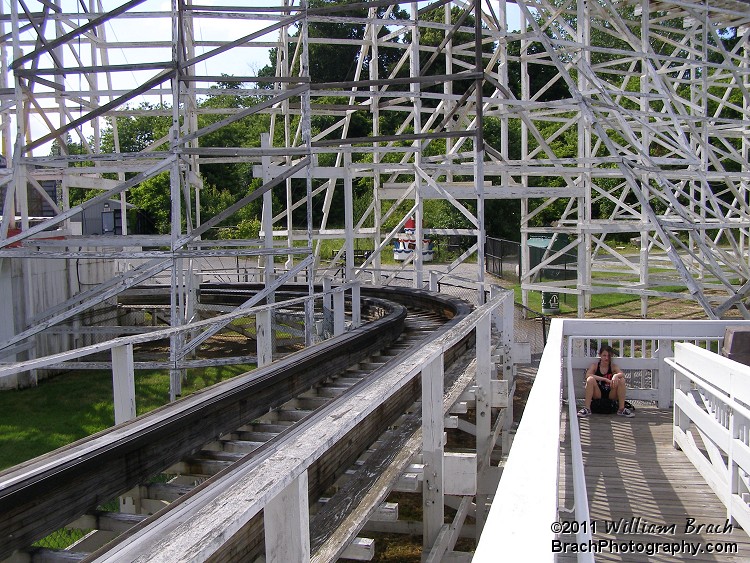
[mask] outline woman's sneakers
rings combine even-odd
[[[633,418],[635,416],[634,412],[630,409],[626,407],[624,409],[617,411],[617,415],[629,418]],[[578,418],[586,418],[590,416],[593,412],[588,408],[583,406],[577,413]]]

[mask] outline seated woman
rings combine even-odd
[[[601,404],[609,401],[612,405],[612,409],[617,408],[617,415],[628,417],[634,417],[633,411],[625,406],[626,384],[625,377],[621,370],[611,361],[614,354],[613,348],[604,344],[599,351],[599,361],[591,364],[586,373],[585,396],[585,406],[577,412],[579,418],[584,418],[592,415],[592,400],[596,400]],[[606,412],[612,412],[607,409],[602,409]]]

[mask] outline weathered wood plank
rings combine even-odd
[[[596,556],[597,561],[668,561],[688,557],[693,561],[747,561],[750,556],[750,536],[736,525],[725,533],[726,509],[682,452],[672,447],[672,412],[651,406],[638,406],[635,419],[626,419],[612,415],[595,415],[580,422],[581,438],[591,517],[598,524],[593,537],[593,542],[608,542]],[[572,506],[572,481],[570,469],[569,437],[564,419],[562,441],[564,446],[560,477],[560,506]],[[610,547],[610,543],[634,545],[638,549],[652,549],[655,544],[679,544],[681,550],[698,550],[693,556],[684,551],[674,556],[670,552],[647,555],[643,551],[626,553]],[[725,544],[736,544],[736,553],[706,553],[708,544]],[[562,542],[575,542],[574,535],[560,535]],[[715,532],[697,528],[700,524],[716,526]],[[657,528],[653,526],[674,526],[674,530]],[[572,560],[573,554],[566,554],[561,560]]]

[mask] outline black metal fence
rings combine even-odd
[[[519,243],[507,240],[487,237],[485,247],[485,267],[487,272],[505,280],[518,281],[521,269],[520,264],[521,256]]]
[[[520,278],[521,266],[521,246],[519,242],[487,237],[485,247],[485,260],[487,272],[505,280],[518,282]],[[555,258],[550,264],[540,270],[535,281],[563,280],[574,279],[577,274],[577,255],[573,253],[565,253]],[[529,246],[530,267],[533,268],[542,262],[547,249],[543,247]]]

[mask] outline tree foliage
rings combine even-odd
[[[365,19],[367,9],[358,0],[310,0],[309,12],[329,15],[325,21],[309,21],[310,76],[313,83],[352,81],[360,64],[364,65],[359,78],[370,79],[376,64],[379,76],[409,76],[408,65],[396,72],[403,48],[380,46],[377,61],[370,54],[360,60],[360,43],[366,31],[365,23],[354,23],[353,17]],[[102,138],[102,152],[129,152],[167,149],[173,111],[168,105],[142,104],[114,122],[111,118]],[[201,165],[201,207],[204,220],[217,214],[261,185],[261,180],[253,177],[252,163],[211,163]],[[630,39],[618,33],[614,22],[597,20],[591,24],[591,42],[604,49],[591,51],[592,64],[609,66],[612,83],[625,92],[638,92],[641,85],[637,75],[642,63],[628,56]],[[450,33],[462,65],[454,73],[474,65],[473,41],[474,15],[452,6],[450,18],[453,29],[445,25],[445,5],[420,14],[422,44],[438,48]],[[529,91],[522,93],[539,102],[552,102],[572,97],[567,83],[560,77],[551,57],[560,57],[563,64],[571,63],[570,52],[547,54],[541,41],[528,40],[523,55],[530,61],[527,66]],[[313,135],[338,125],[329,136],[338,139],[343,133],[343,112],[348,111],[346,137],[367,138],[372,132],[372,113],[367,109],[353,111],[346,96],[314,97],[318,109],[331,109],[312,118]],[[263,96],[249,95],[240,83],[227,79],[218,82],[210,95],[200,101],[199,129],[264,100]],[[200,137],[200,147],[258,147],[262,133],[269,131],[271,117],[259,111]],[[169,231],[171,206],[168,174],[164,173],[141,183],[130,191],[129,201],[149,212],[161,232]],[[518,200],[490,200],[486,202],[485,228],[488,235],[518,240],[520,233],[520,206]],[[513,117],[507,118],[508,138],[502,139],[500,119],[487,115],[483,132],[485,143],[512,160],[521,160],[521,120]],[[742,93],[727,80],[726,88],[716,82],[707,93],[706,111],[725,119],[741,119]],[[657,53],[676,58],[674,73],[685,73],[679,46],[685,30],[682,18],[667,19],[666,14],[652,47]],[[552,154],[542,154],[542,158],[574,158],[578,155],[576,127],[560,130],[561,122],[536,122],[542,136],[550,140]],[[224,221],[218,237],[258,236],[261,199]],[[438,228],[469,228],[469,223],[461,213],[446,201],[429,201],[425,206],[425,225]],[[521,40],[508,42],[508,75],[511,94],[521,99]],[[362,218],[372,202],[372,178],[358,178],[354,185],[355,222]],[[420,51],[420,67],[425,76],[439,76],[447,72],[445,53],[424,49]],[[713,46],[724,48],[709,49],[711,63],[722,62],[722,50],[730,52],[740,39],[733,28],[709,36]],[[395,134],[403,124],[404,112],[383,111],[380,126],[381,134]],[[330,206],[329,227],[344,226],[343,190],[337,189]],[[275,76],[277,63],[289,64],[290,75],[298,72],[299,60],[278,61],[279,51],[269,50],[269,63],[259,71],[260,76]],[[567,200],[560,199],[535,216],[535,225],[549,224],[558,219]],[[404,10],[376,7],[378,19],[388,18],[395,24],[410,17]],[[605,217],[612,213],[612,202],[603,197],[594,203],[593,216]],[[544,32],[550,40],[565,39],[567,25],[544,25]],[[537,186],[564,187],[563,177],[541,176],[530,179]],[[424,156],[439,155],[445,150],[445,140],[427,142]],[[324,194],[313,200],[313,221],[321,222]],[[306,186],[303,180],[291,181],[294,199],[304,197]],[[474,85],[472,80],[454,82],[453,94],[462,94]],[[80,144],[55,145],[52,151],[84,152]],[[305,224],[305,209],[301,206],[292,217],[294,225]],[[336,154],[320,154],[320,166],[333,166]],[[423,92],[443,94],[442,83],[422,87]],[[621,6],[625,20],[634,21],[633,6]],[[601,181],[602,190],[617,191],[616,180]],[[274,191],[274,213],[287,207]],[[638,110],[637,101],[622,97],[625,109]],[[722,164],[731,171],[741,165],[727,157]],[[382,160],[396,162],[403,156],[392,152]],[[354,154],[354,160],[371,161],[368,153]],[[428,109],[438,104],[438,98],[425,100],[424,107]],[[299,31],[290,43],[289,53],[295,53]],[[688,100],[692,94],[685,85],[678,94]],[[571,29],[576,27],[575,15],[565,14]],[[390,91],[409,90],[408,83],[390,87]],[[651,100],[651,110],[660,110],[661,99]],[[379,26],[381,36],[391,32],[394,26]],[[482,48],[489,52],[496,46],[487,42]],[[608,131],[614,140],[621,140],[617,131]],[[74,193],[74,201],[86,197],[86,193]],[[411,36],[405,35],[400,40],[405,48]],[[641,29],[634,25],[631,30],[636,38]],[[534,137],[530,136],[530,150],[536,149]],[[717,72],[708,64],[703,72]],[[368,217],[364,226],[372,226],[372,216]],[[293,127],[300,118],[291,116]],[[472,210],[476,203],[464,202]],[[469,142],[463,150],[473,150]],[[531,201],[531,207],[544,203]],[[632,72],[636,77],[622,78]],[[577,71],[570,70],[574,81]],[[398,180],[410,180],[403,174]]]

